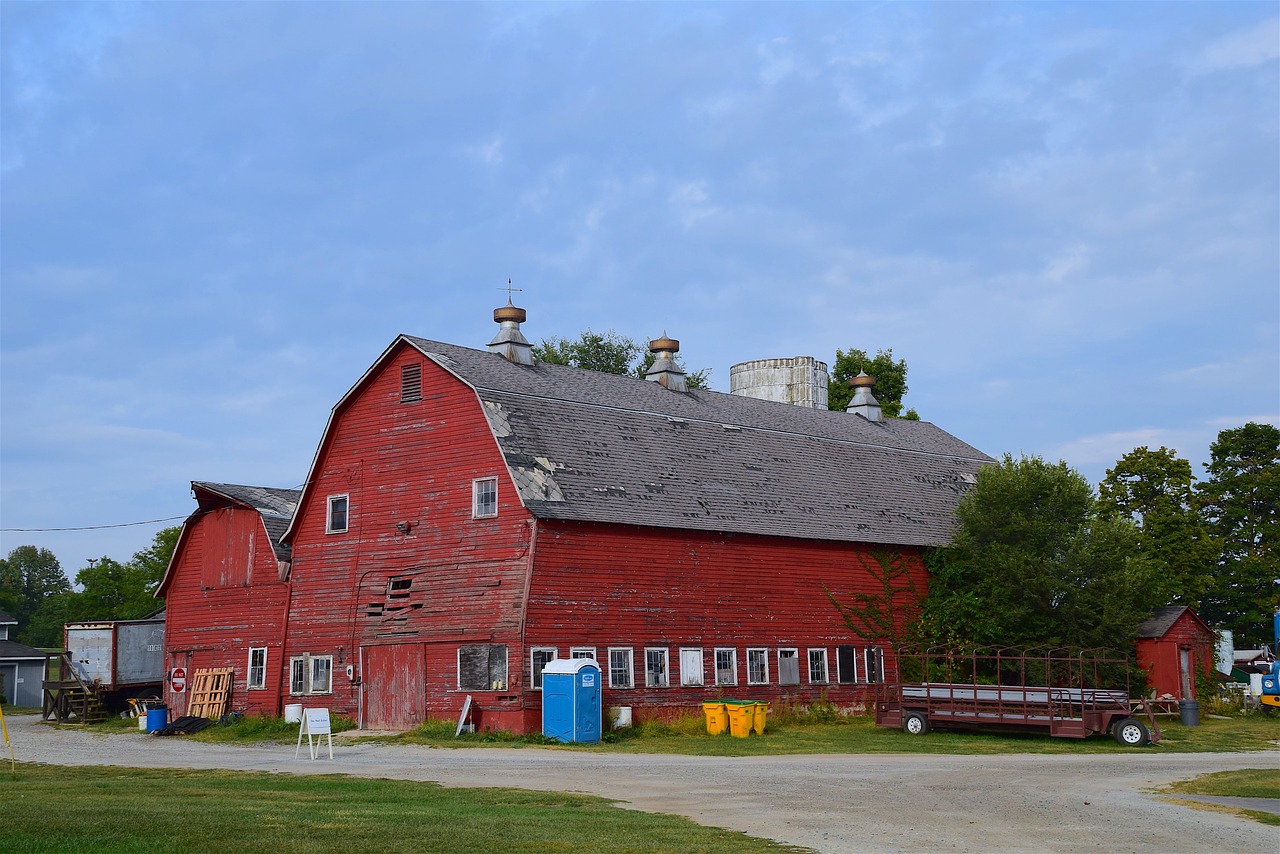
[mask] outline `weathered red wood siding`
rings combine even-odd
[[[532,528],[530,515],[523,509],[478,399],[470,388],[407,345],[389,354],[335,415],[295,522],[293,539],[292,602],[287,656],[334,656],[332,693],[289,699],[355,718],[360,714],[360,651],[391,644],[422,644],[424,697],[404,698],[403,708],[376,708],[379,718],[401,719],[420,708],[432,716],[456,717],[468,692],[493,727],[519,717],[519,697],[511,691],[458,691],[457,652],[459,644],[508,644],[511,670],[518,673],[519,647]],[[472,519],[472,481],[497,477],[498,516]],[[346,533],[325,533],[329,496],[349,495],[349,521]],[[401,367],[421,366],[421,400],[401,403]],[[287,670],[281,690],[290,693]],[[401,522],[412,525],[407,533],[396,528]],[[389,589],[390,580],[397,579],[401,588]]]
[[[258,512],[243,507],[227,507],[208,512],[188,524],[167,588],[163,592],[166,603],[166,670],[165,699],[175,717],[185,712],[195,668],[235,668],[230,709],[249,714],[280,715],[279,673],[284,640],[284,620],[288,586],[279,580],[275,555]],[[247,690],[249,648],[267,648],[267,679],[265,689]],[[167,674],[175,665],[188,667],[188,690],[180,695],[173,692]]]
[[[852,592],[880,595],[883,589],[870,570],[878,570],[873,547],[844,543],[575,523],[550,523],[540,522],[526,624],[525,647],[554,646],[560,657],[569,657],[571,647],[595,647],[605,677],[604,703],[609,706],[631,706],[638,717],[666,707],[693,709],[704,700],[723,697],[804,703],[824,697],[841,704],[862,700],[870,690],[860,664],[858,685],[837,684],[837,646],[884,647],[886,670],[891,673],[893,664],[889,643],[873,644],[852,633],[828,598],[827,589],[848,603]],[[633,647],[635,689],[609,688],[608,647]],[[644,648],[668,648],[670,688],[645,688]],[[679,649],[703,648],[703,687],[680,686]],[[714,651],[718,646],[737,650],[737,686],[716,686]],[[747,685],[747,648],[767,648],[769,659],[769,684]],[[800,660],[800,685],[778,685],[778,649],[796,649]],[[917,549],[897,549],[918,595],[926,593],[928,579]],[[808,650],[827,649],[828,683],[809,682]],[[522,665],[527,685],[532,661],[527,653]]]
[[[1148,687],[1158,698],[1167,695],[1179,700],[1196,698],[1195,673],[1213,672],[1215,637],[1187,610],[1182,613],[1165,634],[1159,638],[1142,638],[1137,641],[1136,648],[1138,664],[1148,673]],[[1185,696],[1182,688],[1181,653],[1184,649],[1190,653],[1190,696]]]

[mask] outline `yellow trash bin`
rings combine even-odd
[[[754,703],[747,701],[726,702],[726,706],[730,734],[735,737],[745,738],[750,735],[754,720]]]
[[[718,735],[724,733],[728,724],[728,716],[725,704],[721,702],[704,702],[702,705],[706,722],[707,733],[711,735]]]
[[[766,727],[766,720],[769,707],[769,704],[765,702],[758,702],[754,704],[753,715],[753,731],[758,735],[763,735]]]

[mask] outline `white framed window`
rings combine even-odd
[[[497,477],[473,480],[473,518],[487,518],[496,517],[498,513],[497,496]]]
[[[828,671],[827,650],[823,648],[809,648],[808,653],[809,680],[810,684],[825,684],[829,683]]]
[[[251,647],[249,651],[246,686],[248,690],[260,690],[265,688],[266,675],[267,647]]]
[[[800,685],[800,671],[798,650],[794,648],[781,648],[777,650],[778,666],[778,685]]]
[[[327,502],[326,527],[326,533],[342,533],[348,531],[349,517],[349,495],[329,495]]]
[[[531,687],[536,690],[541,690],[543,686],[543,671],[548,664],[557,657],[557,649],[550,647],[531,647]]]
[[[611,688],[632,688],[634,684],[633,648],[616,648],[612,647],[608,649],[609,663],[609,684]]]
[[[769,678],[768,649],[763,648],[750,648],[746,650],[747,656],[747,681],[748,685],[768,684]]]
[[[883,650],[878,647],[871,647],[864,651],[865,670],[867,684],[879,684],[884,682],[884,673]]]
[[[646,687],[669,687],[669,650],[665,648],[645,648],[645,667]]]
[[[855,647],[848,645],[840,645],[836,647],[837,655],[837,684],[857,684],[857,657]]]
[[[596,660],[596,647],[570,647],[570,659],[585,659]]]
[[[679,652],[680,670],[680,684],[684,687],[695,687],[704,685],[704,660],[702,648],[680,648]]]
[[[318,656],[305,654],[290,658],[290,693],[297,695],[328,694],[332,692],[332,655]]]
[[[714,652],[715,658],[715,684],[719,686],[731,686],[737,684],[737,663],[736,648],[716,648]]]
[[[508,654],[506,645],[496,644],[461,645],[458,649],[458,690],[485,691],[502,691],[507,689],[507,668]]]

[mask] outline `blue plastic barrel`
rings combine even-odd
[[[164,705],[156,707],[154,706],[148,708],[146,715],[147,726],[146,727],[147,732],[156,732],[164,729],[167,724],[168,709]]]

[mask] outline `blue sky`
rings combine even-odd
[[[400,332],[481,348],[496,332],[491,313],[513,278],[530,339],[612,329],[640,340],[670,332],[691,368],[712,368],[712,387],[726,391],[730,365],[741,360],[890,347],[910,365],[908,406],[982,450],[1064,459],[1096,483],[1121,455],[1140,445],[1173,447],[1197,467],[1220,429],[1280,418],[1280,30],[1276,3],[894,4],[445,4],[25,3],[0,3],[0,528],[43,529],[108,525],[188,515],[191,479],[290,487],[303,481],[330,408]],[[0,531],[0,554],[26,543],[52,549],[71,576],[91,557],[127,558],[152,540],[154,524],[87,531]]]

